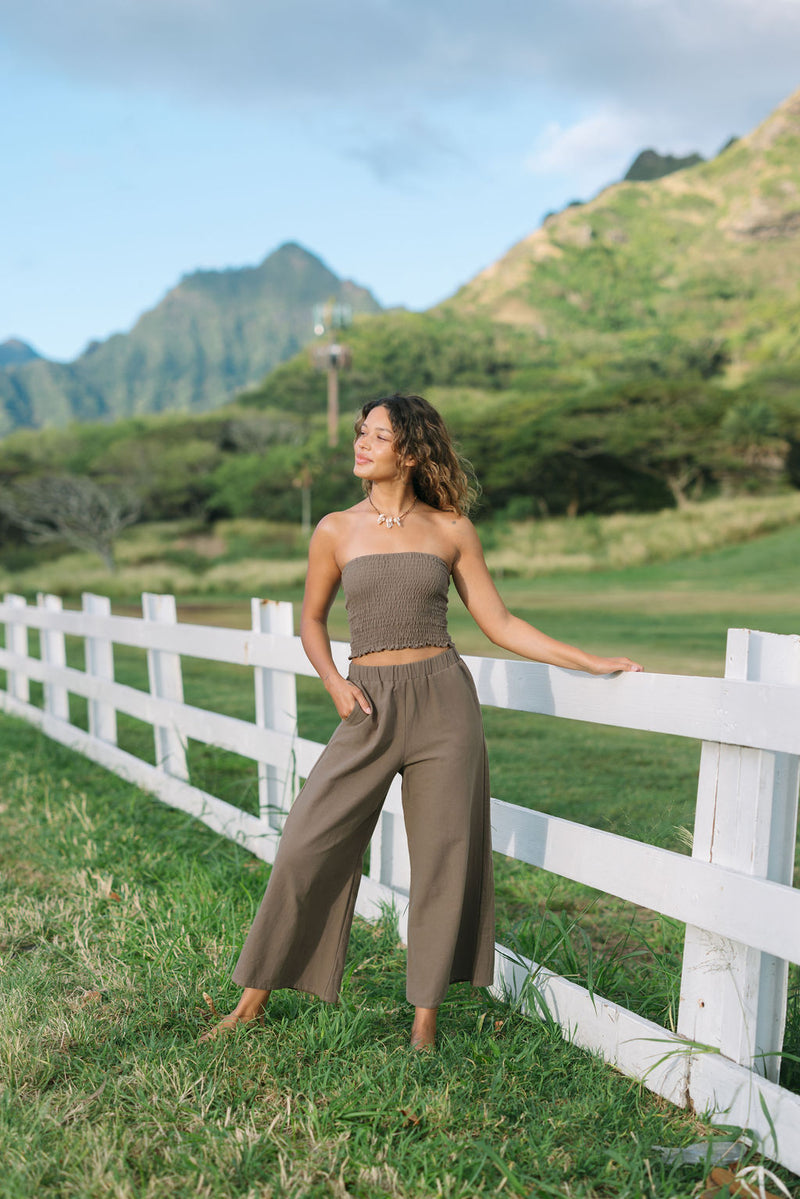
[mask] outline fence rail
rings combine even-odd
[[[777,1085],[786,1014],[788,962],[800,964],[800,892],[792,887],[800,773],[800,638],[730,629],[724,679],[634,674],[597,678],[534,663],[466,657],[483,704],[702,740],[692,857],[492,799],[493,845],[497,851],[687,923],[677,1031],[667,1030],[498,946],[495,990],[536,1010],[543,1003],[569,1037],[669,1099],[752,1131],[766,1154],[800,1174],[800,1097]],[[112,616],[107,597],[84,595],[82,611],[64,611],[58,596],[39,596],[35,606],[11,594],[0,605],[6,640],[0,659],[6,678],[0,709],[34,722],[48,734],[206,823],[268,862],[273,860],[284,813],[324,747],[296,735],[296,676],[314,674],[292,629],[292,605],[252,600],[252,631],[180,624],[173,596],[143,595],[143,618]],[[388,901],[396,906],[403,938],[409,871],[398,782],[394,781],[373,839],[369,873],[363,877],[356,910],[373,918]],[[184,702],[181,661],[183,656],[253,668],[256,719],[252,723]],[[186,761],[187,738],[229,750],[257,764],[260,813],[257,817],[191,784]],[[117,746],[118,712],[153,726],[156,766]],[[114,645],[138,648],[147,652],[149,692],[114,681]],[[69,695],[88,700],[88,732],[70,722]],[[65,636],[84,640],[84,670],[66,664]],[[40,656],[29,654],[28,629],[39,630]],[[43,686],[43,708],[30,701],[30,682]],[[333,645],[337,666],[346,669],[347,645]]]

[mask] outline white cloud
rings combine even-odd
[[[562,175],[578,182],[579,186],[594,186],[597,179],[604,181],[619,176],[620,165],[630,158],[631,146],[638,146],[646,135],[640,119],[634,115],[605,108],[564,128],[557,122],[550,122],[542,131],[525,163],[527,169],[532,173],[540,175]]]

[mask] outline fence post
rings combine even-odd
[[[45,666],[58,668],[66,666],[65,636],[61,629],[40,628],[40,657]],[[43,685],[44,709],[51,716],[70,721],[68,690],[62,685],[45,680]],[[37,593],[37,605],[39,609],[52,612],[61,612],[64,607],[60,596]]]
[[[297,729],[297,711],[296,680],[295,673],[256,667],[254,671],[256,725],[295,738]],[[282,816],[289,810],[297,792],[297,775],[290,760],[286,769],[273,763],[258,762],[259,809],[261,817],[274,829],[282,829]],[[293,607],[290,602],[264,601],[254,598],[250,600],[253,631],[291,637],[294,633],[293,620]]]
[[[147,649],[148,674],[151,694],[155,697],[183,703],[183,690],[180,655],[163,650]],[[177,730],[170,725],[160,725],[154,722],[156,765],[167,773],[185,780],[189,778],[185,747]],[[177,624],[176,602],[174,596],[142,593],[143,616],[146,621],[168,624]]]
[[[370,854],[369,877],[395,890],[408,894],[410,890],[410,863],[408,847],[402,815],[397,811],[388,811],[385,806],[379,817],[370,845]]]
[[[797,821],[800,758],[793,755],[705,742],[702,748],[693,849],[693,857],[787,885],[792,885]],[[724,1056],[753,1069],[774,1081],[778,1080],[786,1017],[788,965],[784,960],[687,925],[677,1031],[683,1035],[719,1049]],[[800,636],[785,636],[732,628],[728,633],[725,678],[788,684],[800,682]]]
[[[18,656],[25,658],[29,657],[28,634],[27,625],[7,620],[5,632],[5,643],[8,651]],[[26,703],[30,701],[30,691],[28,675],[21,671],[10,669],[7,673],[7,691],[9,696]],[[11,607],[25,609],[27,605],[24,597],[16,594],[5,594],[5,603]]]
[[[109,639],[86,635],[85,640],[85,665],[86,673],[98,678],[114,682],[113,644]],[[111,702],[98,699],[88,699],[88,725],[90,735],[111,744],[117,745],[117,727],[116,712]],[[87,593],[82,593],[82,611],[90,616],[106,617],[111,615],[111,602],[109,597]]]

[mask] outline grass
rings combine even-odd
[[[3,892],[0,1135],[4,1199],[173,1196],[346,1197],[569,1195],[576,1199],[687,1195],[708,1170],[667,1164],[655,1148],[705,1140],[710,1131],[690,1113],[680,1112],[563,1040],[554,1027],[525,1017],[466,986],[454,987],[443,1011],[440,1047],[436,1055],[415,1055],[406,1046],[410,1012],[403,998],[403,960],[390,919],[374,927],[357,920],[341,1006],[334,1007],[288,992],[277,995],[264,1029],[202,1046],[195,1040],[205,1021],[204,990],[224,1009],[236,993],[227,979],[239,944],[264,885],[267,868],[181,814],[164,807],[18,722],[2,719]]]
[[[800,493],[744,498],[715,499],[674,510],[668,509],[652,513],[618,514],[606,517],[588,515],[581,518],[515,522],[499,526],[486,553],[491,570],[502,576],[534,578],[567,571],[581,573],[606,569],[620,569],[657,562],[670,562],[688,555],[747,542],[766,533],[800,523]]]
[[[447,1031],[435,1061],[413,1060],[404,1048],[408,1015],[402,995],[403,964],[389,925],[356,928],[344,1003],[339,1011],[290,995],[279,997],[266,1032],[200,1051],[193,1041],[203,989],[225,1008],[232,958],[265,883],[265,866],[16,723],[3,721],[3,847],[8,924],[3,936],[4,971],[0,1071],[9,1086],[0,1106],[0,1153],[8,1152],[17,1194],[476,1195],[490,1194],[687,1195],[699,1177],[661,1165],[651,1146],[700,1138],[705,1130],[566,1044],[557,1033],[464,988],[455,988],[442,1021]],[[763,536],[670,562],[536,579],[504,578],[500,584],[509,606],[557,636],[599,650],[628,652],[653,669],[721,674],[728,625],[799,632],[800,527],[789,524]],[[684,852],[693,817],[700,746],[688,740],[485,709],[494,795]],[[683,929],[676,923],[497,855],[498,939],[664,1024],[674,1025]],[[247,670],[183,659],[186,701],[252,720],[252,676]],[[192,781],[249,810],[256,810],[255,768],[234,755],[189,743]],[[300,734],[324,742],[337,720],[317,681],[299,679]],[[213,624],[249,624],[249,604],[200,596],[180,603],[180,617]],[[455,600],[450,625],[463,653],[496,653]],[[152,730],[136,721],[120,719],[120,744],[152,762]],[[118,680],[147,688],[145,653],[117,649]],[[800,989],[793,974],[786,1050],[800,1059]],[[82,666],[83,643],[67,638],[69,661]],[[346,634],[341,603],[331,614],[334,636]],[[782,1081],[800,1088],[800,1071],[787,1060]],[[72,719],[86,725],[85,705],[72,696]],[[299,599],[297,584],[273,590],[274,598]],[[84,1191],[77,1179],[91,1165]]]

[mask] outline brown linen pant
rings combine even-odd
[[[337,1001],[364,856],[393,776],[400,772],[411,867],[408,932],[407,999],[417,1007],[438,1007],[452,981],[468,981],[483,987],[493,982],[494,907],[487,757],[479,705],[472,677],[454,648],[430,659],[395,666],[351,665],[349,676],[369,698],[373,711],[366,715],[358,704],[338,727],[299,794],[287,818],[264,899],[245,942],[233,976],[237,984],[268,990],[286,987],[311,992],[328,1001]]]

